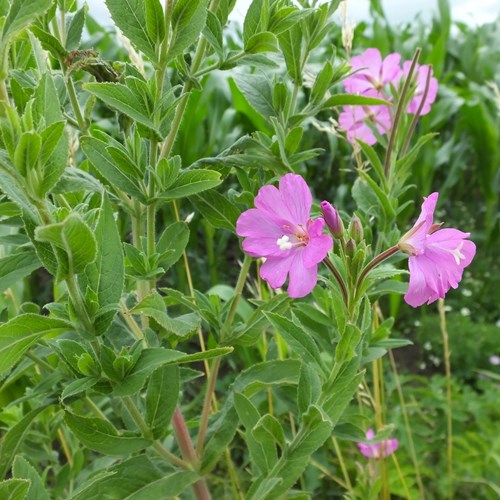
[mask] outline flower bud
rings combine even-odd
[[[349,226],[349,235],[355,242],[359,242],[363,239],[364,235],[363,227],[360,218],[355,215],[352,216]]]
[[[342,220],[339,215],[336,209],[327,201],[323,201],[321,204],[321,208],[324,219],[329,229],[334,237],[339,238],[343,236],[344,232],[344,226]]]
[[[346,254],[350,257],[352,258],[354,255],[356,251],[356,245],[355,241],[351,238],[347,241],[346,246]]]

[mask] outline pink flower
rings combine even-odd
[[[385,458],[393,453],[397,450],[398,446],[398,440],[394,438],[390,438],[376,443],[364,442],[359,442],[358,447],[361,453],[366,457],[379,459],[381,458]],[[375,436],[373,429],[369,429],[366,433],[366,439],[370,442]]]
[[[444,298],[450,287],[457,288],[462,278],[463,270],[471,263],[476,251],[475,243],[466,239],[471,235],[455,229],[439,229],[440,224],[433,224],[434,211],[439,196],[437,192],[424,199],[421,213],[413,228],[400,240],[399,247],[402,251],[409,254],[409,265],[410,277],[408,291],[404,298],[407,303],[413,307],[418,307],[425,303],[429,304],[440,298]]]
[[[343,111],[339,117],[339,122],[340,128],[346,131],[347,140],[354,144],[357,138],[370,145],[376,144],[377,140],[369,123],[377,129],[380,134],[385,134],[391,126],[391,117],[387,106],[379,105],[381,106],[344,106]],[[375,97],[372,91],[370,96]]]
[[[294,298],[303,297],[311,292],[317,281],[318,263],[324,259],[333,245],[331,236],[322,234],[325,223],[322,218],[310,219],[312,196],[309,188],[300,175],[286,174],[279,182],[279,189],[271,185],[262,187],[254,201],[256,208],[247,210],[240,215],[236,227],[237,235],[245,237],[242,245],[245,252],[254,257],[265,257],[267,261],[260,267],[260,276],[269,283],[272,288],[281,288],[289,275],[288,294]]]
[[[424,66],[417,65],[414,72],[414,78],[416,81],[416,87],[413,96],[408,105],[407,112],[411,114],[416,114],[421,103],[426,85],[427,76],[429,71],[433,74],[432,66],[428,65],[422,65]],[[431,76],[429,87],[425,101],[421,111],[419,115],[424,115],[429,113],[431,108],[431,104],[433,104],[437,96],[438,84],[436,77]],[[403,65],[403,72],[405,79],[407,76],[411,66],[411,61],[406,61]]]
[[[353,57],[350,63],[352,68],[356,73],[342,81],[348,93],[354,93],[365,94],[367,91],[374,90],[378,93],[389,83],[397,83],[402,73],[400,66],[401,55],[397,53],[390,54],[383,61],[379,50],[374,48],[369,48],[360,56]]]

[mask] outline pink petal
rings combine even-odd
[[[282,228],[269,218],[266,213],[258,209],[249,209],[242,213],[239,217],[236,224],[236,235],[246,237],[248,236],[257,238],[264,237],[262,238],[271,237],[275,239],[280,238],[283,234]]]
[[[289,255],[289,250],[282,251],[277,244],[277,238],[263,237],[253,238],[255,237],[246,237],[242,243],[242,247],[245,252],[254,257],[276,257],[283,258]]]
[[[303,262],[306,268],[309,268],[317,264],[323,260],[333,246],[333,239],[328,235],[323,235],[322,231],[325,224],[323,218],[316,218],[310,225],[308,229],[309,237],[308,245],[302,250]]]
[[[394,53],[387,56],[383,61],[381,70],[382,74],[381,76],[381,80],[384,85],[390,83],[396,84],[402,72],[400,65],[401,55],[398,53]]]
[[[369,428],[366,433],[365,436],[367,440],[371,440],[374,439],[375,435],[375,433],[373,429],[371,428]]]
[[[288,292],[289,296],[293,298],[300,298],[309,294],[314,288],[317,282],[317,273],[318,275],[317,265],[314,265],[308,268],[305,267],[303,260],[302,252],[296,252],[291,267],[290,265]]]
[[[293,226],[293,218],[289,211],[287,206],[284,204],[281,192],[274,186],[267,185],[260,188],[259,192],[254,201],[255,206],[260,210],[271,220],[281,227],[284,225],[289,225]]]
[[[312,195],[310,189],[302,176],[294,174],[287,174],[279,180],[279,187],[284,204],[291,216],[290,221],[297,225],[301,224],[305,226],[310,218],[310,213],[312,205]]]
[[[272,288],[278,288],[282,287],[286,280],[287,276],[293,261],[293,255],[286,258],[280,258],[276,257],[268,258],[260,268],[260,274],[261,278],[268,282]]]
[[[359,449],[362,455],[368,458],[369,458],[373,457],[374,453],[374,449],[372,445],[368,445],[364,443],[360,442],[361,443],[357,443]]]
[[[425,278],[424,273],[420,268],[417,257],[410,256],[409,261],[410,278],[408,290],[403,299],[411,306],[415,308],[424,304],[434,292],[433,290],[428,287]]]

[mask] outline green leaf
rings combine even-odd
[[[194,362],[221,356],[232,352],[233,348],[228,347],[211,349],[198,353],[189,355],[183,352],[169,349],[159,348],[151,348],[143,350],[137,363],[121,384],[115,390],[116,395],[121,396],[133,394],[142,388],[146,380],[154,370],[163,366],[177,364]]]
[[[72,327],[63,321],[33,314],[24,314],[16,317],[5,323],[0,325],[0,374],[4,373],[17,363],[28,349],[41,338],[47,335],[55,336],[72,330]]]
[[[4,23],[2,37],[4,43],[12,36],[26,27],[34,21],[38,15],[43,14],[52,4],[52,0],[12,0],[9,11]]]
[[[243,94],[245,98],[255,111],[256,111],[267,120],[268,120],[270,116],[274,116],[275,112],[273,105],[272,90],[270,82],[267,77],[259,74],[235,74],[233,78],[238,88]]]
[[[202,216],[214,227],[229,230],[233,232],[235,231],[236,221],[240,214],[240,210],[226,197],[216,191],[213,190],[200,194],[193,195],[190,199]]]
[[[226,408],[215,415],[207,432],[206,443],[204,450],[200,471],[201,474],[205,475],[214,467],[233,439],[237,429],[238,424],[238,420],[235,409],[231,408]]]
[[[72,213],[61,223],[56,223],[38,227],[35,231],[35,236],[38,241],[50,243],[63,250],[67,253],[70,274],[78,274],[84,271],[86,266],[94,261],[96,257],[96,240],[88,225],[84,222],[78,214]]]
[[[78,10],[74,15],[72,15],[68,23],[66,35],[66,48],[70,51],[77,50],[79,47],[85,21],[87,8],[85,4],[83,7]]]
[[[83,151],[94,167],[106,180],[111,187],[115,187],[121,190],[140,201],[145,201],[144,196],[137,183],[136,180],[127,175],[117,166],[109,152],[107,150],[108,144],[96,138],[88,136],[85,136],[80,138]]]
[[[164,12],[160,0],[145,0],[145,7],[146,29],[150,39],[155,43],[161,43],[165,35]]]
[[[61,401],[67,398],[81,393],[91,388],[96,385],[99,379],[95,377],[83,377],[85,378],[78,379],[66,385],[64,389],[61,394]]]
[[[68,164],[69,154],[69,144],[64,121],[57,121],[48,126],[41,134],[42,144],[40,161],[43,169],[42,193],[46,193],[52,190],[58,182],[64,173]]]
[[[155,46],[155,40],[152,40],[147,30],[145,8],[143,0],[104,0],[107,6],[113,20],[116,25],[138,50],[142,52],[153,61],[156,61]]]
[[[17,205],[30,220],[38,222],[39,219],[37,211],[34,205],[29,201],[25,191],[25,181],[19,174],[12,165],[10,161],[2,151],[0,151],[0,189],[9,199]]]
[[[60,103],[56,87],[51,73],[47,70],[43,75],[37,88],[33,96],[34,98],[34,104],[33,111],[36,118],[39,122],[43,118],[47,127],[56,122],[64,121]]]
[[[103,454],[114,456],[124,455],[140,451],[150,446],[153,442],[144,438],[125,432],[119,433],[117,429],[108,421],[100,418],[90,418],[79,416],[73,413],[66,411],[64,418],[65,422],[73,432],[78,439],[88,448]]]
[[[10,479],[5,481],[0,482],[0,497],[4,500],[25,500],[25,499],[30,487],[30,481],[25,479]]]
[[[326,100],[323,105],[324,108],[340,106],[355,105],[367,106],[376,105],[381,105],[390,106],[393,104],[388,101],[372,97],[363,96],[352,94],[336,94],[338,95],[333,95]]]
[[[151,500],[170,497],[178,495],[193,482],[197,479],[197,475],[192,471],[175,472],[166,474],[158,469],[144,454],[126,460],[100,472],[100,474],[92,476],[71,496],[71,500],[99,500],[104,498],[116,500]]]
[[[282,450],[285,448],[286,442],[284,431],[279,421],[272,415],[266,414],[256,424],[252,431],[253,436],[261,443],[270,442],[275,442]]]
[[[151,112],[145,107],[144,103],[129,86],[119,83],[103,82],[105,83],[87,83],[83,85],[83,88],[100,99],[106,104],[151,129],[156,130],[155,125],[151,119]]]
[[[96,294],[100,308],[107,308],[112,305],[117,307],[122,294],[124,282],[124,261],[123,250],[120,236],[114,216],[113,211],[108,195],[104,191],[100,214],[94,233],[97,245],[96,260],[85,268],[85,277],[88,285]],[[115,315],[115,311],[108,311],[98,316],[98,320],[94,323],[97,334],[105,334]]]
[[[243,29],[243,37],[245,45],[250,38],[256,34],[263,31],[267,31],[269,20],[269,0],[253,0],[248,10],[244,20]]]
[[[295,24],[292,28],[281,34],[278,38],[280,46],[284,56],[288,73],[291,79],[296,83],[302,83],[302,60],[303,56],[302,51],[302,41],[303,39],[302,30],[299,24]]]
[[[205,25],[207,14],[207,0],[176,0],[172,13],[171,32],[171,39],[168,50],[168,60],[171,60],[180,54],[198,39]]]
[[[264,312],[264,314],[279,333],[285,340],[295,354],[306,363],[310,363],[321,370],[325,369],[317,346],[312,337],[306,334],[298,319],[292,313],[292,320],[271,312]]]
[[[14,478],[19,479],[25,479],[30,481],[30,487],[25,500],[49,500],[49,496],[46,490],[43,482],[39,474],[33,466],[24,458],[20,455],[17,455],[14,460],[12,470]]]
[[[203,35],[210,44],[215,50],[219,57],[222,58],[223,54],[223,29],[220,21],[215,14],[208,10],[207,15],[206,25],[203,31]]]
[[[270,440],[261,442],[256,440],[252,433],[252,431],[259,421],[261,416],[257,409],[250,399],[240,393],[234,393],[234,405],[239,417],[245,428],[245,442],[250,454],[252,460],[257,470],[264,474],[270,470],[277,461],[277,455],[275,446]]]
[[[318,74],[311,90],[311,103],[318,104],[322,101],[330,87],[331,86],[334,73],[333,65],[328,61],[327,62],[320,72]]]
[[[301,366],[299,382],[297,388],[297,401],[300,412],[305,413],[309,407],[311,405],[316,403],[321,393],[321,382],[316,371],[311,368],[308,364],[302,362]]]
[[[166,306],[160,295],[155,291],[153,291],[131,310],[131,312],[143,314],[153,319],[169,333],[173,334],[179,337],[185,337],[192,333],[198,329],[201,321],[198,315],[194,313],[189,313],[173,318],[168,315],[166,311]]]
[[[164,256],[160,257],[159,265],[166,271],[180,259],[188,243],[190,234],[189,228],[186,222],[178,221],[166,227],[159,240],[156,247],[157,251],[160,255],[164,254]]]
[[[66,49],[62,46],[58,39],[49,32],[44,30],[37,26],[32,26],[30,29],[33,34],[37,37],[40,42],[43,49],[49,52],[56,58],[65,58],[68,53]]]
[[[356,325],[352,324],[347,324],[344,332],[336,348],[335,353],[335,358],[336,362],[342,364],[350,361],[356,354],[356,349],[361,339],[361,331]]]
[[[0,293],[32,273],[35,270],[42,266],[35,252],[32,248],[24,248],[17,251],[0,259]]]
[[[166,436],[170,422],[172,416],[177,404],[180,389],[179,370],[179,366],[174,365],[161,367],[154,371],[149,380],[146,395],[146,411],[145,420],[152,432],[155,439],[161,439]]]
[[[46,409],[48,405],[41,405],[36,408],[27,414],[17,423],[6,432],[2,439],[0,450],[0,478],[4,478],[11,466],[12,462],[20,447],[33,421],[42,411]]]
[[[198,169],[194,170],[187,170],[180,173],[176,180],[168,190],[161,195],[161,199],[169,200],[181,198],[193,195],[206,190],[211,189],[217,186],[222,182],[220,173],[215,171]]]
[[[373,147],[358,139],[357,141],[363,152],[368,159],[371,165],[375,171],[380,182],[381,182],[385,192],[389,191],[388,190],[388,185],[386,176],[384,172],[384,168],[382,162]]]
[[[279,51],[278,42],[278,38],[272,33],[267,31],[265,32],[257,33],[248,39],[245,43],[244,49],[247,53],[251,54],[255,54],[265,52],[275,52]]]

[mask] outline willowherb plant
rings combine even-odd
[[[318,450],[325,450],[340,423],[350,425],[349,439],[365,441],[358,419],[344,413],[364,378],[364,365],[409,341],[391,338],[392,318],[383,319],[379,299],[387,293],[403,293],[413,307],[444,297],[450,287],[456,287],[476,251],[467,234],[433,224],[437,193],[427,197],[414,228],[402,238],[396,222],[411,166],[429,136],[410,145],[418,117],[428,112],[438,89],[430,66],[418,66],[418,55],[401,69],[396,54],[383,60],[373,49],[349,62],[336,55],[322,59],[321,44],[332,27],[332,16],[339,2],[300,1],[300,7],[287,0],[253,0],[241,31],[224,36],[233,0],[105,0],[113,21],[130,43],[130,62],[108,61],[99,44],[101,32],[85,7],[72,0],[15,0],[1,3],[0,98],[0,208],[3,256],[0,260],[0,285],[5,293],[0,328],[0,370],[5,408],[0,416],[5,430],[0,450],[1,498],[152,498],[174,497],[267,499],[307,493],[303,474]],[[319,149],[305,149],[303,137],[312,119],[341,105],[352,120],[339,119],[355,146],[358,177],[352,191],[358,210],[349,223],[325,200],[319,211],[307,182],[307,161],[318,155]],[[176,140],[215,71],[230,71],[234,99],[261,128],[241,137],[213,157],[199,157],[190,163]],[[229,251],[216,256],[234,264],[241,255],[234,234],[242,237],[243,259],[236,283],[198,291],[205,281],[191,270],[200,259],[206,275],[211,272],[204,254],[215,254],[212,240],[219,233],[229,237]],[[392,429],[378,425],[378,434],[366,435],[370,452],[384,446]],[[307,63],[321,59],[320,69],[310,90],[302,85]],[[397,265],[404,253],[409,254],[410,285],[408,291],[398,277],[406,272]],[[372,146],[379,134],[388,134],[383,161]],[[27,277],[36,273],[33,281],[47,283],[44,293],[30,290]],[[206,251],[197,241],[201,231],[207,236]],[[343,80],[348,93],[332,94]],[[253,271],[251,257],[264,258]],[[26,391],[20,391],[19,380],[28,380]],[[85,25],[90,37],[81,41]],[[287,292],[278,291],[289,278]]]

